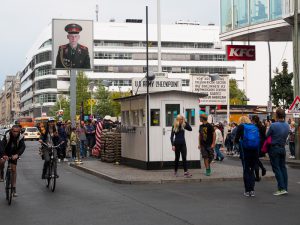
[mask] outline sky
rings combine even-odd
[[[145,6],[147,5],[149,9],[149,23],[156,23],[156,0],[1,0],[0,15],[0,26],[1,36],[0,47],[2,54],[0,54],[0,87],[2,85],[6,75],[14,75],[25,67],[25,57],[30,48],[43,29],[51,22],[53,18],[78,19],[91,19],[95,20],[96,16],[95,10],[97,3],[99,6],[99,22],[107,22],[113,18],[118,22],[124,22],[126,18],[140,18],[145,19]],[[220,20],[219,0],[161,0],[161,19],[163,24],[171,24],[178,20],[195,21],[199,22],[202,26],[212,22],[219,26]],[[249,104],[266,104],[268,96],[268,84],[267,43],[260,43],[258,49],[257,61],[253,62],[247,63],[248,70],[247,93],[250,100]],[[280,60],[286,58],[290,63],[292,52],[291,43],[271,44],[272,52],[272,70],[275,70],[276,66],[280,65]]]

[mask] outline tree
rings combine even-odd
[[[281,107],[285,109],[289,108],[289,106],[293,101],[293,87],[292,85],[293,73],[288,73],[288,63],[284,60],[282,63],[282,70],[280,73],[277,67],[276,70],[276,74],[272,80],[271,81],[271,90],[272,100],[273,104],[277,107]]]
[[[50,116],[55,117],[58,111],[58,110],[62,109],[64,111],[63,120],[70,120],[70,103],[69,99],[65,96],[63,95],[59,95],[58,98],[57,102],[55,104],[51,109],[50,112]]]
[[[238,87],[237,81],[235,79],[231,79],[229,80],[230,92],[230,104],[233,105],[242,105],[247,104],[247,101],[245,101],[246,96],[245,95],[244,91],[240,90]]]
[[[77,76],[76,83],[77,81],[76,92],[76,102],[77,100],[76,107],[76,114],[80,116],[80,112],[81,102],[83,102],[84,114],[88,114],[90,111],[89,101],[87,101],[91,98],[91,94],[88,90],[89,81],[87,77],[84,73],[85,72],[80,71]]]

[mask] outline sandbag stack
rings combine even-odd
[[[116,131],[117,130],[108,131],[110,130],[103,130],[103,137],[101,141],[101,149],[103,149],[103,150],[101,154],[101,161],[107,162],[109,163],[120,162],[121,158],[121,133]]]

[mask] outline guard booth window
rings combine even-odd
[[[176,118],[179,113],[180,115],[180,104],[167,104],[165,105],[166,109],[166,127],[171,127],[173,125],[174,121]]]
[[[160,126],[160,109],[151,109],[151,126]]]
[[[191,125],[195,125],[195,109],[186,109],[185,115],[187,122]]]

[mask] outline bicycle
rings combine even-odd
[[[12,170],[11,165],[12,157],[9,157],[8,159],[8,163],[5,175],[5,187],[6,199],[8,203],[8,205],[11,205],[13,194],[13,187]]]
[[[50,146],[47,144],[43,142],[42,145],[48,149],[49,153],[50,159],[47,170],[46,175],[46,187],[50,189],[53,193],[55,190],[56,186],[56,182],[57,174],[56,176],[57,164],[57,155],[54,154],[54,150],[58,149],[62,143],[58,144],[60,145],[54,146],[52,145]]]

